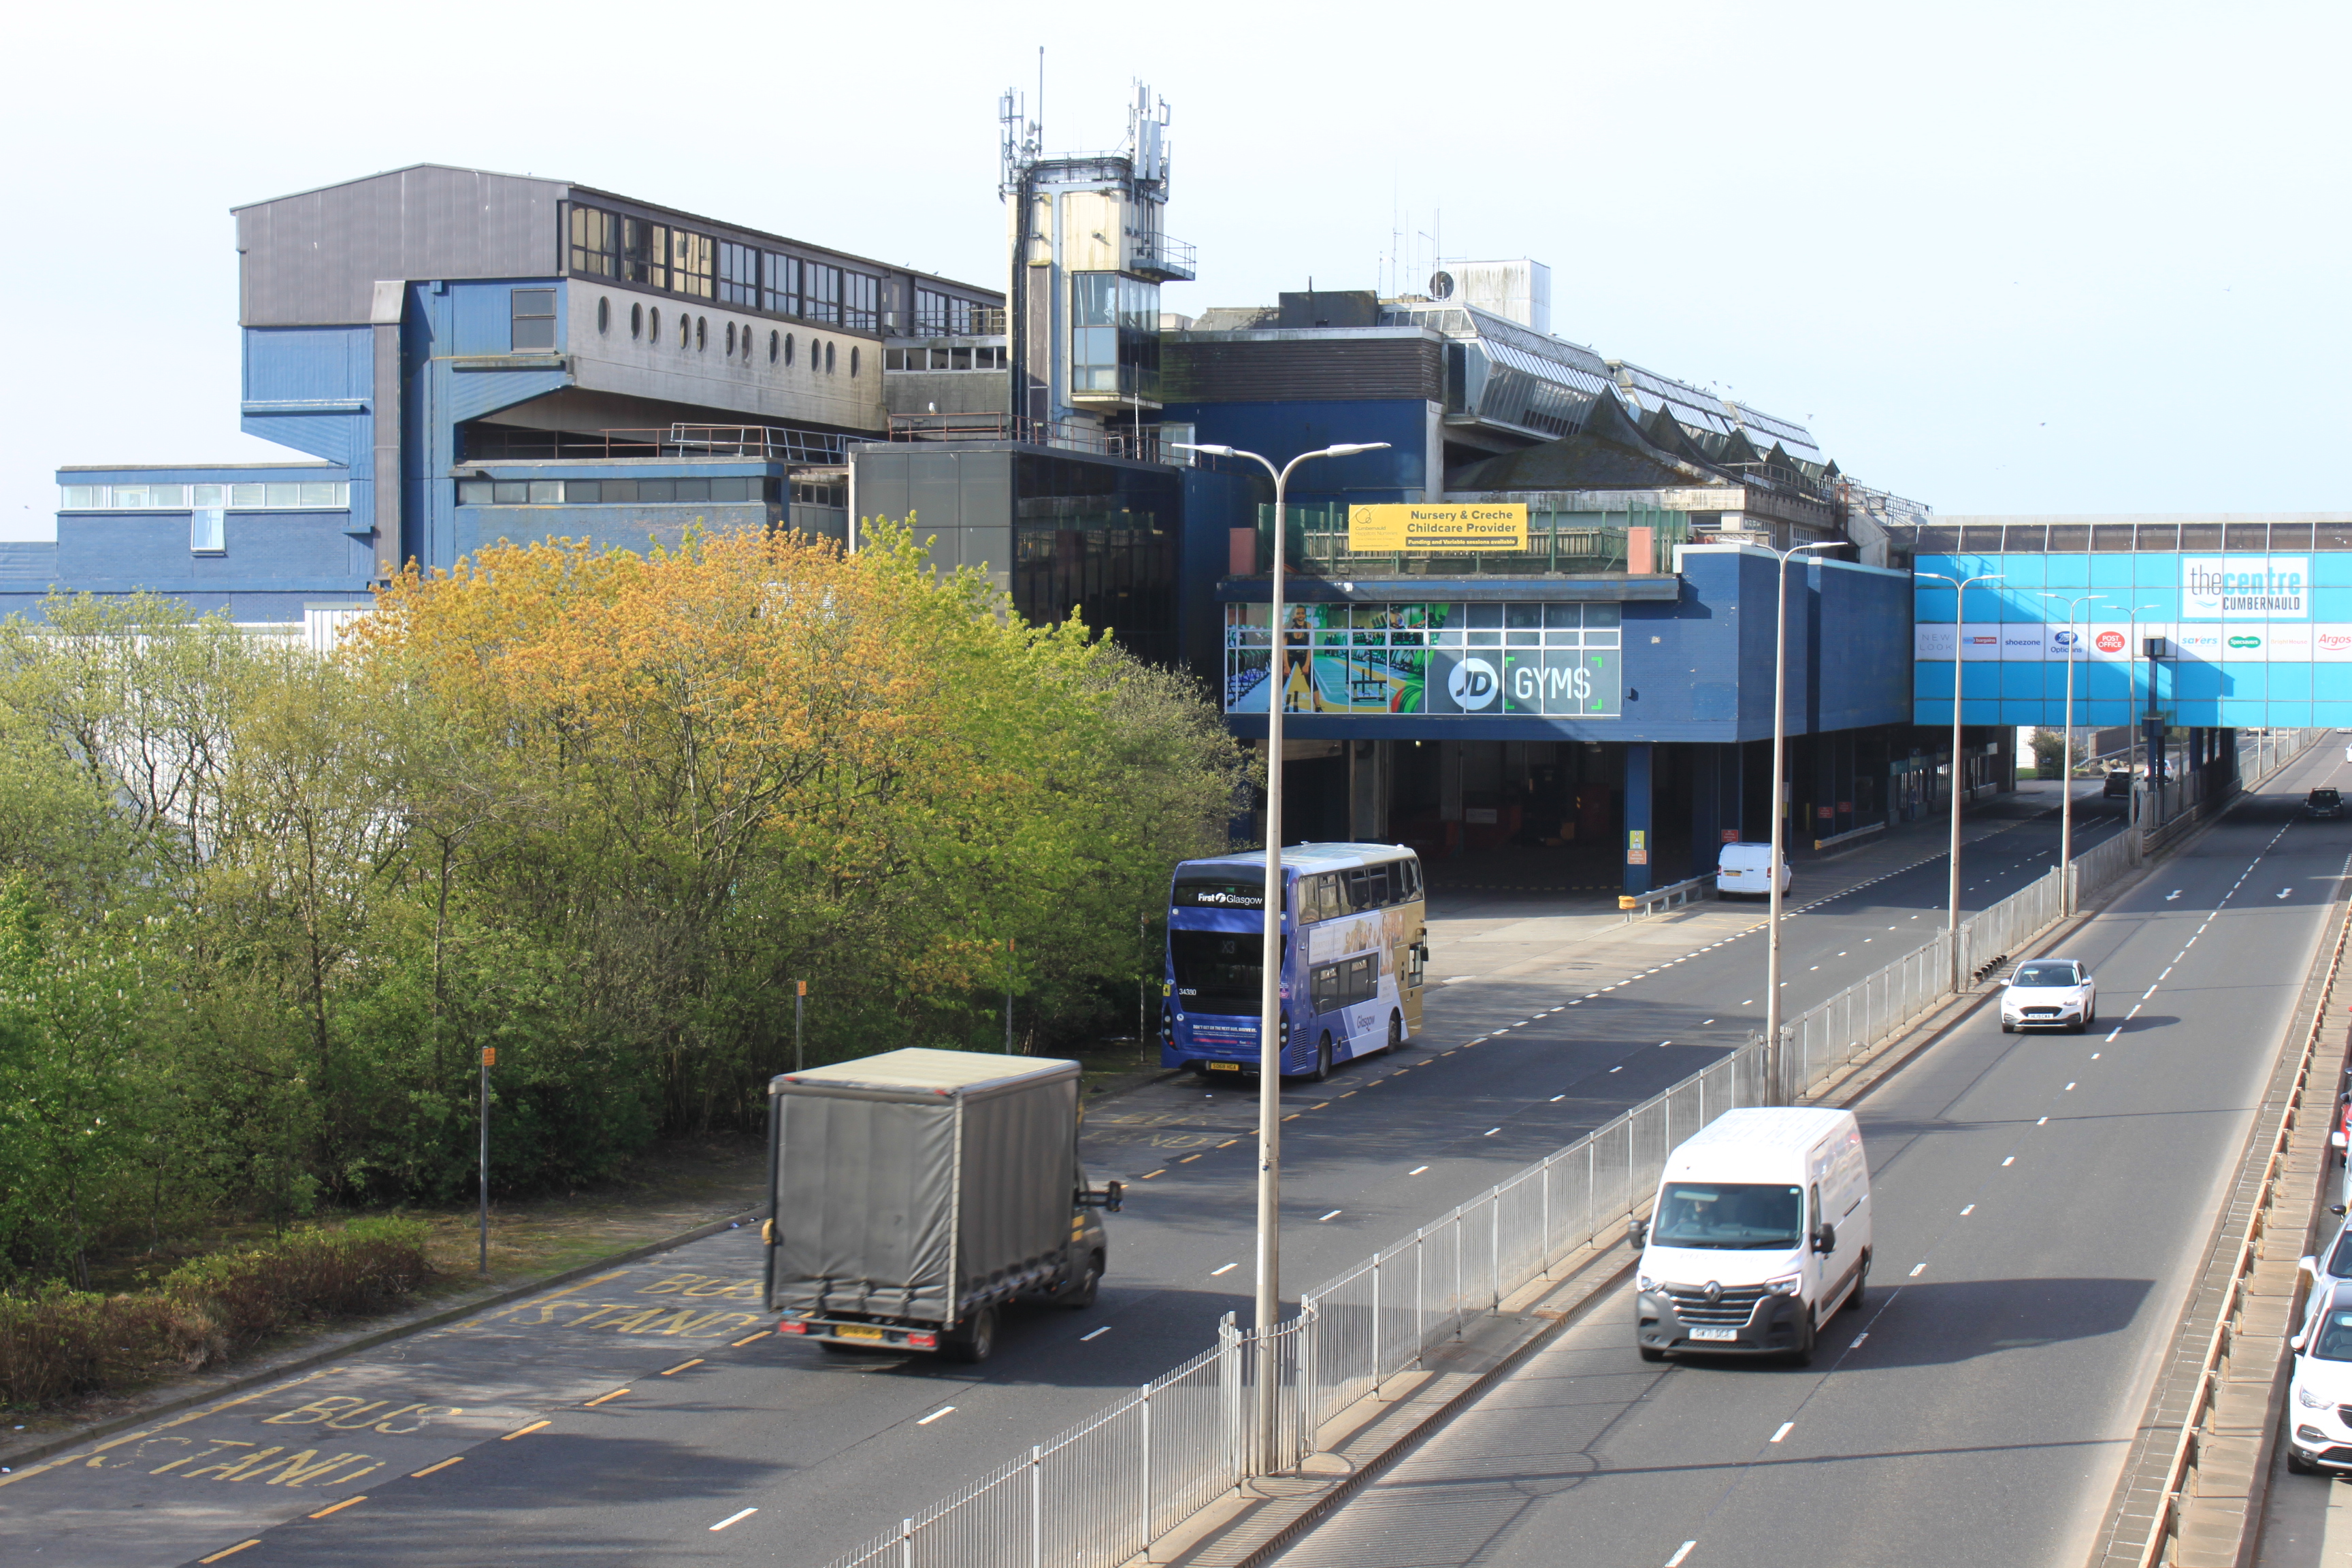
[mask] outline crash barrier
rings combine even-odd
[[[1619,907],[1629,922],[1678,904],[1684,904],[1712,894],[1716,873],[1710,872],[1641,894],[1619,896]]]
[[[1222,1321],[1216,1343],[1165,1375],[836,1561],[832,1568],[1113,1568],[1253,1477],[1297,1468],[1328,1422],[1408,1371],[1529,1282],[1622,1226],[1649,1204],[1670,1151],[1727,1110],[1769,1103],[1764,1042],[1749,1042],[1306,1294],[1297,1315],[1262,1335]],[[1854,1059],[1893,1038],[1951,994],[1950,934],[1941,931],[1923,946],[1783,1025],[1783,1097],[1793,1101],[1819,1089]],[[2054,870],[1961,925],[1961,958],[2013,951],[2060,918],[2060,872]],[[2081,898],[2139,865],[2136,834],[2123,833],[2084,853],[2070,867]],[[1259,1431],[1270,1379],[1272,1440]]]

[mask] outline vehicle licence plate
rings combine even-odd
[[[1731,1342],[1737,1339],[1738,1331],[1731,1328],[1695,1328],[1690,1331],[1690,1336],[1694,1341]]]
[[[1241,1064],[1234,1062],[1227,1062],[1218,1061],[1206,1064],[1212,1071],[1241,1071]]]
[[[836,1337],[846,1340],[879,1342],[885,1338],[884,1331],[878,1328],[852,1325],[842,1325],[834,1330]]]

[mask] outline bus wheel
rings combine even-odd
[[[1330,1035],[1325,1031],[1318,1041],[1314,1071],[1311,1076],[1311,1082],[1324,1082],[1329,1079],[1333,1063],[1333,1047]]]
[[[1404,1031],[1400,1013],[1392,1011],[1388,1025],[1387,1041],[1384,1050],[1392,1052],[1400,1048],[1404,1042]]]

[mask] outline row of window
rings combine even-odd
[[[1111,273],[1078,273],[1072,276],[1071,385],[1074,392],[1147,396],[1158,395],[1160,373],[1159,286]]]
[[[775,252],[587,206],[574,205],[570,213],[570,269],[574,275],[605,277],[672,292],[860,331],[875,331],[880,324],[880,278],[854,269]]]
[[[69,485],[61,487],[63,510],[180,510],[196,508],[247,510],[341,510],[348,507],[348,482],[342,481],[170,484]]]
[[[1422,896],[1421,868],[1417,860],[1402,860],[1386,864],[1300,878],[1297,885],[1298,918],[1302,924],[1409,902]]]
[[[1314,969],[1308,973],[1313,1009],[1318,1015],[1378,999],[1379,959],[1377,954],[1366,955]]]
[[[840,508],[846,506],[846,483],[837,480],[786,480],[753,476],[694,479],[576,479],[515,480],[464,479],[457,482],[460,505],[562,505],[781,502],[788,482],[790,503]]]
[[[723,355],[752,361],[761,349],[757,329],[750,323],[725,321],[718,337]],[[679,349],[707,352],[714,339],[707,317],[678,312],[672,334]],[[629,324],[631,339],[660,343],[665,341],[661,308],[631,304]],[[790,367],[796,363],[799,345],[795,334],[771,329],[765,333],[765,354],[769,363]],[[812,336],[808,343],[811,374],[835,374],[839,367],[838,343]],[[597,309],[598,333],[608,334],[612,329],[611,300],[600,297]],[[852,344],[847,356],[847,372],[853,378],[860,374],[861,347]],[[516,290],[518,297],[531,290]]]
[[[919,285],[914,291],[914,333],[919,336],[992,336],[1004,331],[1003,308],[982,305]]]
[[[1001,371],[1008,368],[1008,349],[1003,346],[895,348],[886,350],[885,371],[961,371],[971,370]]]

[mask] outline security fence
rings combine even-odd
[[[1670,1151],[1727,1110],[1769,1102],[1764,1042],[1757,1038],[1528,1167],[1304,1296],[1298,1314],[1264,1334],[1240,1330],[1226,1313],[1214,1344],[1176,1369],[843,1558],[833,1568],[1106,1568],[1124,1562],[1252,1477],[1297,1468],[1329,1420],[1408,1371],[1520,1289],[1622,1226],[1650,1201]],[[1784,1025],[1783,1076],[1790,1099],[1803,1098],[1951,994],[1950,937],[1942,931],[1919,948]],[[1959,931],[1964,974],[2021,947],[2060,917],[2062,872],[2056,869],[1966,921]],[[2079,900],[2141,863],[2140,836],[2126,831],[2084,853],[2070,867]],[[2249,788],[2308,745],[2267,746]],[[1268,1443],[1259,1438],[1256,1415],[1269,1379],[1276,1427]]]

